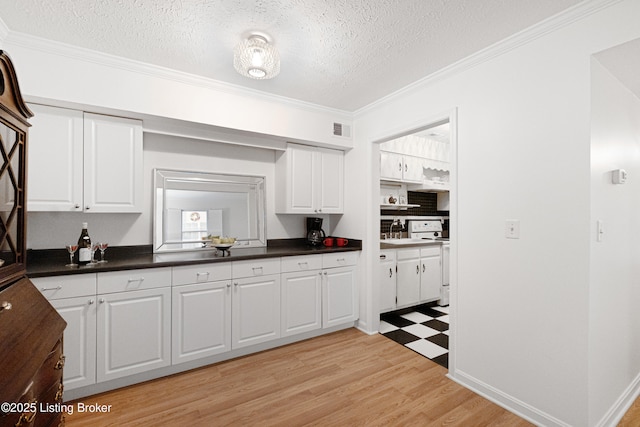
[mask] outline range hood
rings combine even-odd
[[[436,180],[424,179],[422,183],[418,184],[407,184],[407,191],[420,192],[431,192],[429,193],[438,192],[448,192],[450,189],[450,184],[448,181]]]

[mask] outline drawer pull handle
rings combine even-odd
[[[210,274],[209,272],[197,272],[196,275],[199,279],[200,276],[206,276],[208,278]]]
[[[298,264],[300,267],[307,266],[308,266],[308,262],[298,262]]]
[[[58,387],[58,389],[55,396],[55,401],[57,401],[62,400],[64,387],[62,383],[60,383]]]
[[[12,309],[12,305],[10,302],[6,301],[5,301],[0,304],[0,312],[7,310],[7,311]]]
[[[389,274],[390,279],[393,275],[393,273],[392,268],[389,268],[390,273]]]
[[[384,259],[382,260],[386,259],[386,255],[385,254],[381,254],[380,257],[380,259]]]
[[[345,262],[345,258],[339,258],[338,257],[337,262]]]
[[[64,355],[61,355],[54,367],[54,370],[60,370],[64,367],[66,358]]]
[[[18,427],[23,425],[23,423],[28,424],[29,424],[33,421],[36,414],[37,414],[37,410],[32,411],[34,412],[23,412],[15,426]],[[34,399],[33,399],[29,401],[28,406],[29,408],[33,407],[37,407],[38,400]]]
[[[61,290],[63,286],[59,285],[56,287],[49,288],[45,287],[43,287],[42,286],[41,291],[45,292],[43,291],[57,290]]]
[[[94,299],[90,299],[88,302],[89,305],[91,305],[95,303],[95,300]]]
[[[259,267],[253,267],[252,269],[254,274],[262,274],[263,272],[263,267],[261,266]]]
[[[144,281],[144,277],[139,277],[141,278],[129,278],[127,282],[130,283],[137,282],[142,283]]]

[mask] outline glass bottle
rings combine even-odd
[[[84,222],[86,223],[82,223],[82,231],[78,240],[78,264],[85,265],[91,261],[91,239],[88,232],[88,223]]]

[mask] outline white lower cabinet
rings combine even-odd
[[[318,255],[309,256],[291,257],[282,260],[281,290],[282,336],[289,336],[322,328],[322,258]]]
[[[171,365],[171,272],[169,268],[135,270],[116,272],[98,273],[97,278],[97,369],[96,373],[97,381],[101,382],[123,377]]]
[[[72,390],[76,388],[96,384],[96,274],[84,274],[83,275],[44,277],[35,278],[30,280],[49,301],[67,323],[64,333],[63,350],[65,357],[65,363],[62,380],[65,390]]]
[[[420,282],[421,278],[420,273],[420,249],[406,249],[397,251],[397,307],[400,308],[416,304],[420,302]]]
[[[379,270],[380,290],[380,312],[386,312],[394,310],[396,307],[396,265],[395,250],[388,250],[386,251],[381,251],[378,270]]]
[[[66,359],[63,381],[66,390],[71,390],[224,353],[277,339],[347,324],[358,320],[358,291],[356,277],[359,252],[336,253],[201,264],[190,266],[168,267],[68,275],[31,279],[67,322],[64,338],[64,352]]]
[[[208,282],[174,287],[172,291],[172,363],[176,364],[226,352],[231,350],[231,281]]]
[[[65,364],[63,374],[63,382],[65,390],[71,390],[96,383],[96,274],[85,274],[83,275],[46,277],[31,279],[34,284],[64,319],[68,323],[64,332],[63,351],[65,358]]]
[[[323,328],[326,328],[354,321],[358,319],[358,292],[356,274],[356,267],[358,256],[358,252],[347,252],[349,253],[323,254],[323,281],[322,285],[323,297]]]
[[[68,324],[64,332],[63,351],[65,358],[65,364],[63,372],[63,383],[66,391],[96,383],[96,303],[95,296],[85,297],[69,298],[51,301],[52,305]]]
[[[176,364],[231,351],[231,268],[230,263],[218,263],[192,266],[172,267],[172,363]]]
[[[232,274],[233,278],[232,295],[232,349],[240,348],[272,340],[280,337],[280,258],[272,259],[241,261],[232,262]]]
[[[420,249],[420,263],[421,267],[420,288],[420,300],[423,302],[427,302],[437,300],[440,296],[440,290],[442,283],[441,254],[441,249],[439,245],[435,246]]]

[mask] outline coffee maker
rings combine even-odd
[[[326,236],[324,231],[322,229],[322,225],[323,219],[315,217],[306,217],[307,225],[307,243],[313,246],[317,246],[322,245],[324,240]]]

